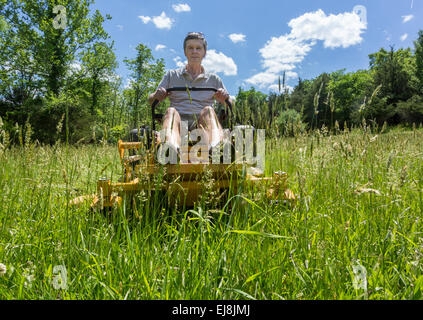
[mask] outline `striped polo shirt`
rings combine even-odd
[[[169,93],[170,107],[174,107],[178,112],[183,120],[191,118],[194,114],[198,117],[203,108],[207,106],[214,106],[214,101],[213,97],[215,93],[214,91],[190,91],[188,96],[187,91],[173,91]],[[226,89],[221,79],[215,74],[206,72],[202,66],[202,73],[193,80],[191,75],[186,71],[186,67],[168,71],[158,86],[167,89],[177,87],[200,88],[212,88],[219,89],[221,88]],[[190,102],[189,94],[192,100]]]

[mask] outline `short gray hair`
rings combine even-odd
[[[207,51],[207,42],[203,34],[204,33],[198,32],[189,32],[185,38],[184,41],[184,51],[185,53],[186,45],[187,41],[190,40],[202,40],[205,51]]]

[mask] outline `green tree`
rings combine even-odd
[[[3,10],[1,8],[5,8],[4,7],[6,3],[6,0],[0,0],[0,28],[0,32],[4,32],[7,28],[7,24],[4,18]]]
[[[133,126],[138,126],[140,121],[145,123],[150,120],[149,113],[149,108],[147,108],[147,103],[148,94],[156,88],[164,74],[164,59],[154,59],[150,49],[146,46],[140,43],[136,48],[136,55],[135,59],[125,59],[124,61],[128,68],[131,72],[130,76],[131,100]]]
[[[400,49],[395,52],[392,46],[389,52],[384,49],[380,49],[379,52],[369,55],[370,61],[370,67],[374,81],[374,88],[382,84],[381,95],[387,98],[387,103],[390,104],[400,101],[405,101],[412,97],[414,91],[412,85],[412,80],[415,60],[414,59],[410,49]]]
[[[89,78],[87,80],[90,86],[91,98],[92,101],[90,111],[92,115],[94,115],[98,106],[98,97],[102,87],[102,83],[107,82],[112,77],[117,66],[116,57],[113,51],[113,44],[109,45],[103,42],[93,43],[95,44],[83,51],[82,57],[83,67],[86,71]]]
[[[97,98],[105,82],[106,75],[114,66],[113,59],[114,55],[111,51],[112,45],[105,45],[109,35],[103,29],[104,18],[99,11],[89,11],[94,0],[13,0],[0,2],[5,5],[0,7],[0,16],[4,17],[6,24],[0,33],[0,93],[1,115],[5,114],[5,122],[22,124],[30,117],[35,132],[40,141],[50,142],[54,129],[53,123],[60,119],[65,111],[72,111],[67,122],[75,134],[75,140],[79,133],[88,131],[91,122],[95,122],[94,117],[87,117],[87,105],[96,108],[99,103]],[[72,64],[91,54],[92,59],[87,58],[86,74],[72,70]],[[96,50],[107,60],[106,66],[93,56]],[[110,15],[105,18],[111,19]]]
[[[257,128],[266,128],[268,120],[266,117],[266,113],[268,112],[268,103],[267,98],[269,97],[261,92],[257,91],[253,88],[247,91],[245,91],[240,88],[238,94],[236,98],[236,105],[237,115],[236,122],[245,125],[251,125]],[[265,116],[260,116],[263,114]]]
[[[32,50],[35,44],[30,38],[35,34],[23,25],[16,24],[16,4],[13,1],[9,2],[3,2],[0,8],[0,16],[4,17],[3,29],[0,33],[0,100],[1,107],[0,114],[7,122],[10,117],[13,123],[18,122],[23,124],[28,116],[29,111],[27,101],[35,99],[41,91],[40,79],[38,75],[39,68],[36,64],[35,58]],[[20,38],[20,34],[27,34],[27,37]]]
[[[298,112],[302,112],[301,111],[303,107],[306,103],[305,99],[308,93],[311,89],[312,81],[310,80],[304,80],[300,78],[299,77],[298,82],[298,83],[294,88],[291,94],[290,101],[290,109],[294,109]]]
[[[304,102],[305,100],[304,109],[304,118],[305,122],[309,123],[311,128],[313,122],[313,128],[317,127],[321,127],[322,124],[329,125],[330,119],[328,111],[328,106],[324,104],[326,98],[328,93],[327,87],[330,79],[330,75],[326,73],[322,73],[322,74],[315,78],[312,82],[309,89],[305,95]]]
[[[335,109],[334,112],[334,119],[342,124],[346,121],[349,124],[354,116],[353,113],[359,111],[359,107],[362,105],[364,100],[370,99],[371,92],[373,85],[372,76],[368,70],[358,70],[358,71],[345,74],[342,69],[341,72],[333,73],[329,82],[328,88],[333,96]],[[328,100],[327,98],[326,104],[330,104],[330,95]]]
[[[418,38],[415,42],[414,40],[415,53],[416,67],[415,71],[415,75],[418,81],[418,90],[419,94],[423,96],[423,30],[420,30],[418,34]]]
[[[8,36],[13,49],[8,58],[12,66],[22,57],[14,55],[18,49],[24,51],[27,58],[33,61],[32,73],[43,80],[43,86],[49,94],[57,95],[64,86],[66,81],[66,76],[70,63],[74,61],[77,53],[98,41],[103,41],[109,38],[103,27],[104,18],[97,9],[91,17],[89,9],[94,0],[42,0],[38,1],[26,0],[10,0],[5,11],[8,15],[6,19],[11,28],[11,32]],[[63,10],[54,12],[55,6],[62,5]]]

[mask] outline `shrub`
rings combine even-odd
[[[83,140],[89,141],[92,135],[92,128],[95,123],[95,118],[88,112],[88,108],[83,106],[83,101],[76,99],[66,97],[62,95],[57,98],[46,98],[36,111],[34,110],[31,117],[34,130],[34,138],[39,140],[40,142],[52,144],[58,140],[64,141],[68,140],[71,144]],[[65,118],[68,113],[68,119]]]
[[[289,136],[295,136],[300,133],[304,132],[306,129],[306,124],[302,122],[301,118],[301,114],[294,110],[289,108],[289,110],[281,112],[279,116],[275,120],[280,135]]]
[[[398,103],[397,112],[402,122],[407,123],[409,126],[413,123],[423,123],[423,97],[415,95],[407,101]]]
[[[110,142],[115,143],[120,139],[124,138],[127,130],[126,131],[126,126],[122,125],[117,125],[110,129],[110,134],[109,138]]]

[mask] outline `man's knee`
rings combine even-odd
[[[203,108],[201,112],[201,115],[214,115],[215,113],[215,112],[214,108],[210,106],[207,106]]]
[[[163,122],[165,119],[169,119],[171,121],[180,121],[180,116],[178,112],[175,108],[171,107],[169,107],[166,111],[163,117]]]
[[[170,107],[166,110],[165,115],[165,116],[168,115],[173,115],[178,113],[176,109],[174,107]]]

